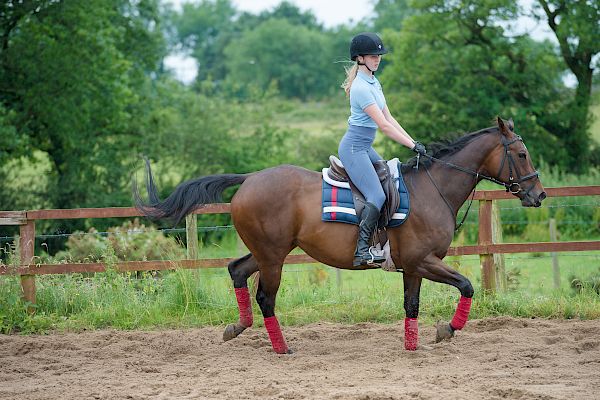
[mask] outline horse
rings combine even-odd
[[[322,222],[321,214],[322,173],[290,165],[282,165],[246,174],[221,174],[202,177],[181,183],[164,201],[159,198],[150,166],[146,159],[146,187],[149,201],[142,200],[134,180],[132,189],[136,208],[149,218],[170,220],[176,223],[197,208],[210,203],[221,202],[221,194],[228,186],[241,185],[230,200],[231,215],[234,226],[250,253],[229,263],[228,270],[233,283],[239,311],[239,321],[224,328],[223,340],[232,340],[254,324],[247,279],[255,272],[260,272],[256,296],[273,349],[278,354],[290,353],[275,313],[276,298],[280,283],[284,259],[297,246],[318,262],[337,268],[353,270],[377,268],[376,264],[353,267],[353,258],[358,232],[357,226],[343,223]],[[523,207],[539,207],[546,194],[521,137],[515,133],[513,121],[497,117],[494,126],[464,135],[460,138],[431,146],[428,155],[414,158],[401,166],[412,206],[409,218],[399,227],[387,229],[392,261],[403,273],[405,321],[404,349],[412,351],[426,347],[418,344],[418,320],[420,289],[423,278],[457,287],[461,295],[453,319],[448,323],[438,323],[436,341],[449,339],[467,323],[474,290],[469,280],[443,262],[454,235],[458,210],[474,191],[477,184],[484,179],[500,184],[520,200]]]

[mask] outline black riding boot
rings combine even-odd
[[[376,263],[381,263],[385,261],[385,258],[371,254],[370,250],[369,241],[376,226],[380,215],[380,212],[374,204],[367,202],[361,214],[359,225],[359,232],[356,251],[355,252],[353,265],[355,266],[366,265]]]

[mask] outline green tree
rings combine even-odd
[[[245,90],[253,86],[265,90],[274,83],[283,96],[303,99],[330,94],[339,84],[341,69],[334,62],[331,37],[321,32],[313,30],[301,25],[294,25],[284,19],[270,19],[250,31],[246,31],[238,40],[231,42],[225,50],[228,84],[234,91]]]
[[[415,14],[416,10],[409,4],[409,0],[378,0],[374,7],[375,17],[373,23],[374,30],[378,32],[382,32],[386,29],[390,29],[394,31],[401,31],[403,21],[408,17]]]
[[[295,5],[287,1],[282,1],[271,10],[265,10],[255,16],[251,15],[246,15],[249,21],[254,20],[254,22],[246,25],[246,29],[255,27],[268,20],[273,19],[284,19],[292,25],[304,26],[312,30],[324,31],[324,27],[317,20],[316,16],[310,11],[302,11]],[[243,19],[244,15],[239,19]]]
[[[128,179],[130,153],[142,144],[136,117],[145,112],[144,99],[151,92],[150,77],[158,71],[165,51],[157,0],[102,0],[93,2],[71,1],[5,1],[0,10],[2,46],[0,57],[0,98],[2,121],[9,121],[19,140],[12,140],[8,148],[12,158],[21,154],[32,155],[35,149],[46,153],[52,165],[49,178],[52,184],[48,193],[54,207],[62,208],[106,205],[125,202],[127,198],[123,186]],[[1,208],[10,209],[3,199]]]
[[[197,80],[203,81],[209,78],[216,80],[222,80],[225,75],[223,51],[238,29],[233,21],[237,12],[230,0],[206,0],[197,4],[189,3],[184,3],[181,13],[177,13],[172,16],[173,23],[175,27],[177,36],[176,41],[181,45],[182,49],[189,52],[192,57],[196,59],[199,66]]]
[[[588,167],[592,149],[589,129],[590,123],[589,110],[594,70],[599,64],[598,59],[593,66],[593,57],[600,52],[600,2],[594,1],[537,0],[548,23],[558,41],[561,55],[570,71],[574,74],[577,80],[577,85],[573,99],[565,108],[560,120],[551,120],[547,121],[548,128],[560,134],[571,159],[578,160],[570,165],[577,172],[583,172]]]
[[[521,13],[513,1],[496,0],[483,3],[478,1],[460,1],[429,0],[417,3],[415,15],[404,20],[403,29],[398,33],[387,31],[384,39],[390,42],[395,51],[387,57],[392,60],[381,77],[392,111],[411,134],[420,139],[435,140],[446,133],[472,131],[490,125],[495,114],[514,118],[517,122],[517,129],[522,133],[534,156],[541,157],[553,163],[568,165],[577,162],[566,155],[561,138],[538,122],[563,107],[566,90],[561,81],[561,62],[554,54],[550,43],[538,43],[525,36],[510,38],[502,26],[518,17]]]
[[[229,44],[237,40],[247,32],[255,29],[262,24],[273,19],[282,19],[295,26],[302,26],[314,31],[322,32],[323,28],[311,11],[304,12],[290,2],[283,1],[272,9],[256,14],[245,12],[239,13],[235,8],[230,0],[204,0],[197,4],[187,3],[183,5],[181,13],[176,13],[171,17],[177,33],[176,42],[196,60],[199,66],[197,78],[197,82],[202,82],[209,79],[218,84],[223,81],[227,74],[225,49]]]

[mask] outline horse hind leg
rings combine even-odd
[[[275,314],[275,304],[277,292],[280,284],[282,269],[282,263],[275,263],[273,264],[261,264],[260,272],[261,276],[257,290],[256,299],[262,312],[266,329],[274,351],[279,354],[291,354],[292,352],[288,347],[281,331],[279,323]]]
[[[228,268],[234,287],[239,313],[239,321],[234,324],[229,324],[225,329],[222,340],[227,341],[236,337],[253,324],[253,315],[249,291],[247,285],[247,279],[254,273],[258,271],[258,265],[255,258],[250,253],[229,263]]]

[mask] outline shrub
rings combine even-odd
[[[595,273],[586,278],[579,278],[575,276],[570,276],[571,287],[579,293],[580,293],[586,290],[592,290],[600,296],[600,269]]]
[[[66,245],[67,249],[56,254],[54,260],[58,262],[62,261],[79,262],[99,261],[104,259],[107,254],[114,254],[114,258],[119,261],[144,260],[159,260],[164,258],[179,259],[184,257],[185,252],[175,239],[164,235],[162,231],[146,227],[136,219],[132,221],[126,221],[122,226],[109,228],[105,237],[92,228],[86,233],[78,232],[69,237]]]

